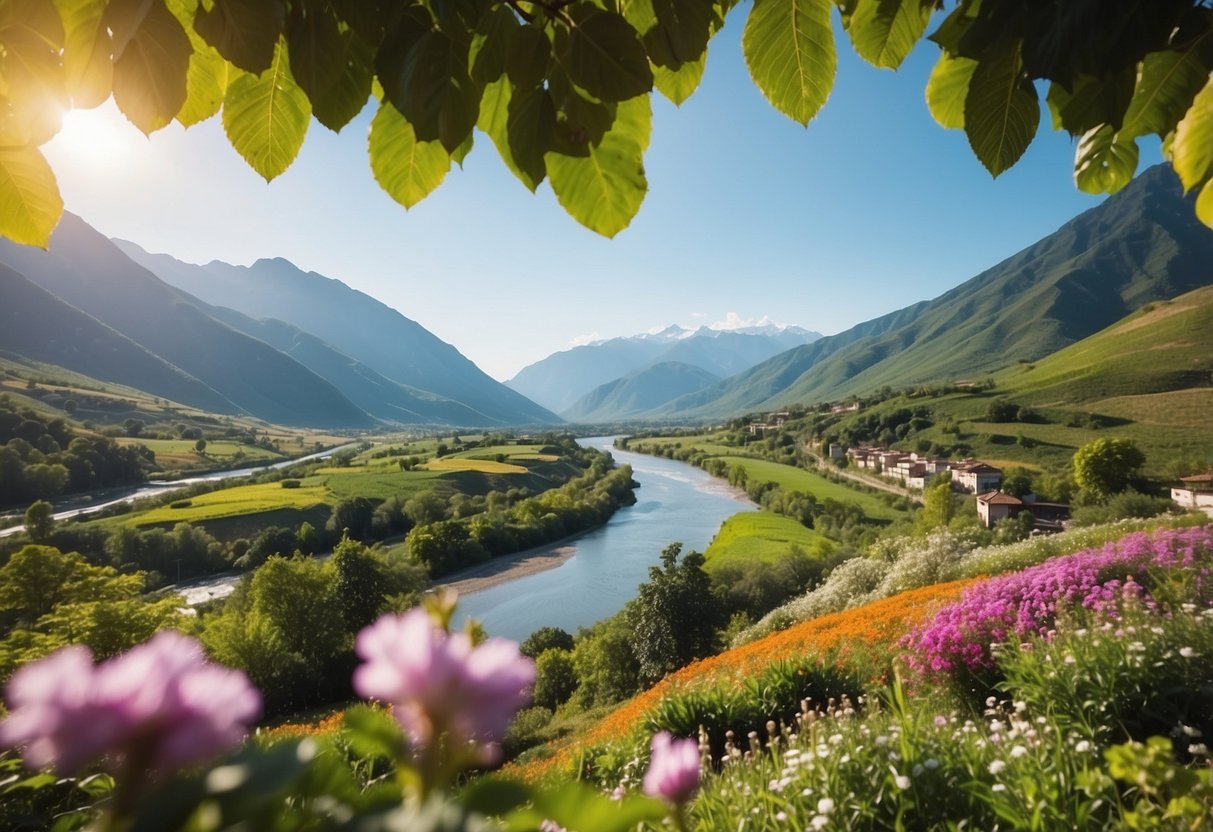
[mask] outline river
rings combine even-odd
[[[597,437],[578,440],[581,444],[611,451],[618,463],[631,465],[640,488],[636,490],[637,504],[619,509],[605,525],[567,544],[576,548],[572,557],[556,568],[524,577],[461,598],[459,608],[461,618],[473,617],[481,621],[491,635],[521,640],[541,626],[557,626],[571,633],[617,612],[636,594],[637,586],[648,578],[648,568],[659,563],[662,550],[671,542],[683,542],[683,551],[704,550],[725,519],[739,512],[757,508],[742,493],[703,471],[685,463],[614,449],[614,437]]]
[[[109,489],[102,495],[83,501],[78,496],[56,504],[52,518],[57,521],[95,513],[107,508],[141,499],[163,495],[197,483],[214,482],[243,477],[260,472],[278,469],[313,460],[327,458],[344,449],[357,447],[357,443],[350,443],[311,454],[278,462],[225,471],[221,471],[169,481],[154,480],[140,486]],[[0,531],[0,537],[18,533],[25,528],[19,524]]]

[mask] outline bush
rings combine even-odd
[[[295,489],[301,487],[301,481],[297,479],[285,479],[280,482],[281,487],[287,489]]]
[[[188,499],[184,499],[182,500],[178,500],[170,503],[169,507],[172,509],[183,509],[192,506],[192,500]]]

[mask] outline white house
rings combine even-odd
[[[952,474],[952,481],[955,487],[968,493],[980,494],[986,492],[997,490],[1001,484],[1002,474],[1000,469],[978,461],[967,461],[954,468]]]

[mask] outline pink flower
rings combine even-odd
[[[69,774],[102,757],[132,761],[149,771],[172,770],[205,760],[240,741],[260,710],[260,696],[241,672],[208,663],[196,640],[167,630],[122,655],[94,666],[90,650],[81,646],[68,647],[16,671],[7,688],[11,715],[0,724],[0,745],[25,747],[24,760],[33,767],[52,767],[57,774]]]
[[[698,743],[693,739],[675,740],[669,732],[662,731],[652,738],[650,766],[644,776],[642,785],[645,793],[653,797],[663,798],[677,805],[685,804],[699,787],[700,765]]]
[[[515,713],[530,701],[530,689],[535,677],[534,662],[520,654],[517,644],[503,639],[490,639],[475,647],[465,633],[450,634],[435,625],[425,610],[415,609],[401,615],[387,615],[358,633],[355,650],[366,662],[354,671],[354,686],[360,695],[393,704],[395,716],[417,748],[426,748],[445,733],[453,745],[482,744],[486,762],[496,758],[498,744]]]

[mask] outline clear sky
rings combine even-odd
[[[1015,168],[993,181],[969,150],[963,133],[941,129],[928,115],[922,89],[939,50],[922,42],[897,74],[867,66],[841,38],[839,73],[831,100],[806,130],[773,110],[748,77],[739,48],[745,5],[712,42],[703,86],[679,109],[655,95],[653,140],[645,160],[650,192],[630,228],[608,241],[582,228],[564,213],[545,184],[534,196],[509,174],[488,138],[478,134],[475,150],[426,201],[407,212],[378,189],[367,164],[366,138],[372,107],[337,135],[313,123],[300,156],[285,174],[267,186],[227,144],[217,117],[186,132],[173,125],[146,140],[111,108],[70,115],[63,134],[47,147],[68,208],[102,232],[193,263],[215,259],[241,264],[276,255],[360,289],[401,311],[456,347],[494,377],[507,380],[523,366],[584,340],[633,334],[659,327],[766,318],[829,333],[943,292],[1033,242],[1100,200],[1077,192],[1072,183],[1073,142],[1049,130],[1047,112],[1034,145]],[[1143,167],[1158,155],[1143,152]]]

